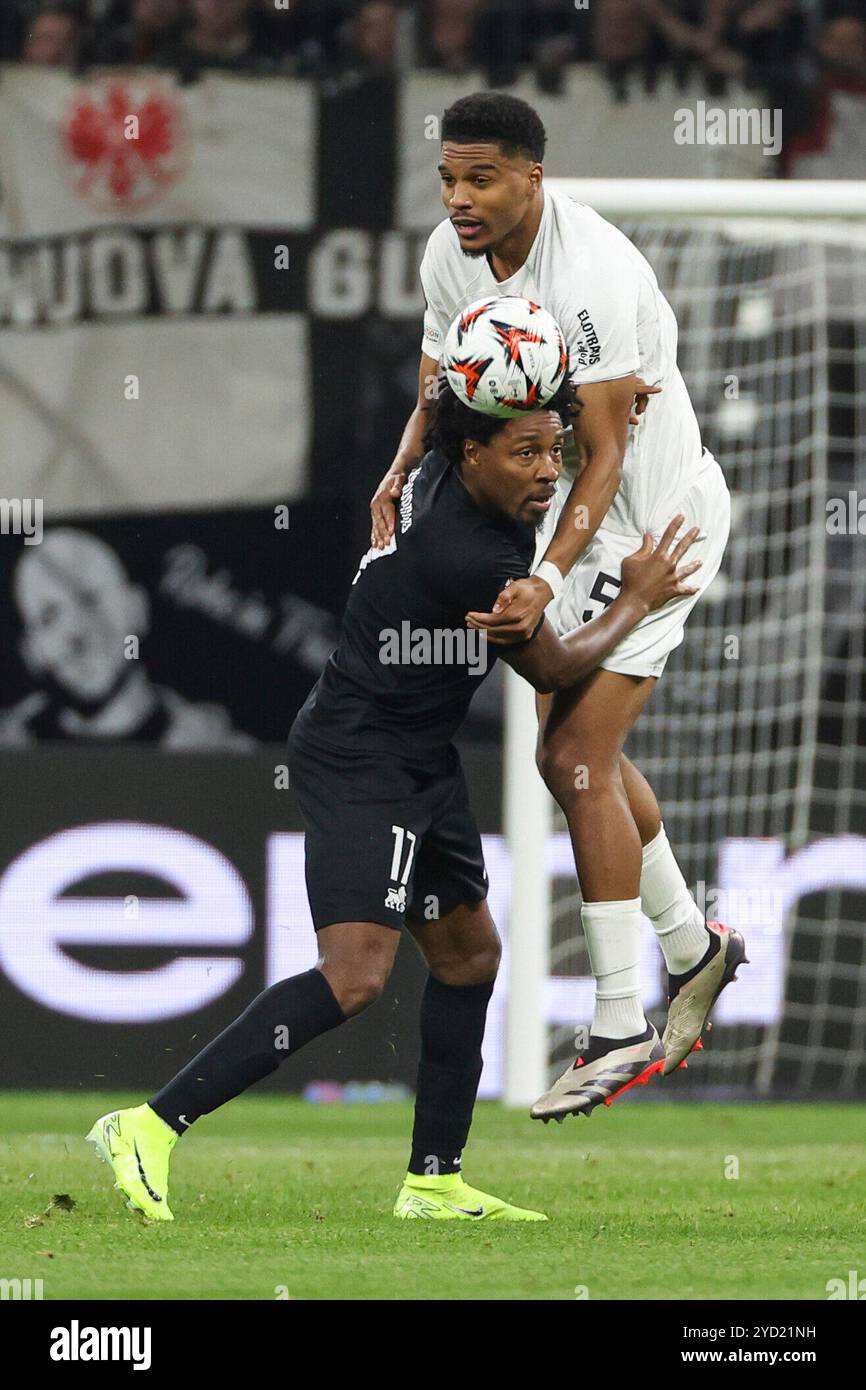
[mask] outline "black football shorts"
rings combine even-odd
[[[305,871],[311,914],[316,930],[339,922],[372,922],[400,929],[406,921],[436,921],[461,904],[475,904],[487,896],[487,880],[479,832],[470,808],[464,775],[456,749],[450,747],[435,771],[409,765],[388,756],[339,752],[302,738],[294,730],[289,740],[290,785],[298,801],[305,825]]]

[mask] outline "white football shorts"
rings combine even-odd
[[[686,518],[679,535],[697,524],[702,532],[687,554],[687,560],[700,559],[703,567],[687,581],[699,591],[691,597],[676,599],[643,618],[601,664],[603,669],[639,677],[662,675],[669,654],[683,641],[686,618],[715,576],[721,564],[730,531],[730,495],[721,468],[709,451],[705,451],[697,479],[653,535],[657,543],[669,521],[680,511]],[[603,612],[620,591],[622,561],[641,547],[642,535],[608,528],[602,524],[585,552],[565,578],[561,597],[549,605],[545,613],[560,637],[570,633]],[[556,523],[548,513],[545,541],[539,544],[539,559]],[[554,505],[558,514],[569,491],[566,486],[559,491]]]

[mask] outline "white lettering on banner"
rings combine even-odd
[[[168,314],[246,314],[259,309],[253,261],[245,233],[235,229],[207,230],[196,228],[158,230],[150,244],[137,229],[118,229],[88,233],[66,241],[53,240],[44,244],[0,245],[0,323],[24,327],[40,323],[73,324],[87,315],[97,319],[142,316],[149,312],[149,280],[155,285],[157,311]]]
[[[373,269],[372,252],[373,241],[371,235],[365,231],[347,229],[330,233],[322,239],[311,255],[309,267],[309,308],[312,313],[328,319],[347,319],[356,317],[368,309],[372,298]]]
[[[177,231],[161,230],[153,237],[153,261],[160,300],[164,310],[170,314],[187,313],[193,309],[197,284],[206,243],[206,236],[203,228],[185,228]]]
[[[386,232],[377,238],[367,232],[355,229],[344,229],[324,234],[309,257],[309,311],[319,317],[335,320],[351,318],[375,310],[387,318],[421,317],[425,302],[417,278],[417,266],[424,252],[425,239],[397,231]]]
[[[233,312],[250,312],[257,308],[255,279],[244,235],[239,231],[223,231],[215,240],[210,266],[210,273],[204,290],[202,308],[205,313],[222,312],[226,310]]]
[[[117,314],[141,314],[146,307],[148,291],[144,250],[139,240],[122,232],[97,234],[91,243],[89,263],[91,303],[95,313],[107,316]]]
[[[266,972],[265,987],[313,967],[318,957],[316,939],[305,888],[305,863],[304,836],[296,832],[279,832],[268,836],[267,861],[266,908],[269,928],[266,941],[265,968]]]
[[[254,926],[252,906],[245,884],[231,863],[209,844],[189,834],[160,826],[130,822],[110,822],[76,827],[51,836],[17,856],[0,879],[0,966],[19,989],[45,1006],[74,1017],[101,1021],[141,1023],[193,1012],[223,995],[243,974],[243,962],[236,956],[180,956],[152,970],[118,972],[91,968],[73,959],[63,947],[147,946],[180,947],[238,947],[250,939]],[[125,898],[61,897],[63,893],[95,875],[123,870],[148,875],[171,885],[182,899],[140,897],[137,915],[130,921],[124,909]]]
[[[174,226],[158,228],[149,236],[139,228],[116,228],[75,233],[65,238],[0,245],[0,325],[75,324],[87,319],[108,320],[143,316],[243,315],[276,306],[260,303],[250,239],[245,229]],[[309,257],[308,312],[330,320],[350,319],[374,310],[390,320],[422,316],[425,304],[415,273],[424,246],[415,235],[393,230],[377,236],[354,228],[322,234]]]
[[[391,232],[383,233],[381,241],[380,293],[378,308],[386,318],[420,317],[424,311],[424,299],[418,276],[418,265],[424,254],[425,242],[408,238],[403,232]]]
[[[0,877],[0,967],[22,992],[49,1009],[87,1020],[137,1023],[189,1014],[218,998],[239,979],[244,965],[237,955],[184,956],[148,971],[118,972],[82,965],[67,954],[66,947],[240,947],[254,931],[250,895],[233,865],[207,842],[172,828],[132,822],[107,822],[62,831],[23,851]],[[737,991],[725,991],[715,1012],[719,1024],[779,1022],[784,997],[785,915],[804,896],[838,887],[866,892],[866,838],[849,835],[819,840],[786,858],[781,839],[730,839],[720,843],[718,887],[734,910],[726,924],[747,932],[751,966],[742,973]],[[302,834],[277,831],[267,837],[265,937],[266,986],[311,966],[317,956],[304,883]],[[510,858],[502,835],[482,836],[490,877],[490,907],[505,940],[506,962],[493,997],[484,1050],[483,1096],[501,1095],[504,1057],[504,1013],[507,984],[507,933],[510,898]],[[124,909],[125,898],[63,897],[63,893],[98,874],[125,871],[153,876],[183,894],[181,899],[139,897],[139,911],[131,919]],[[548,1022],[570,1024],[592,1016],[592,978],[555,976],[548,979],[545,997]],[[650,923],[643,919],[642,954],[645,1008],[662,1006],[660,957]],[[736,916],[757,884],[767,891],[776,915],[772,921],[754,926]],[[575,877],[568,834],[551,836],[548,865],[554,876]]]
[[[10,251],[0,253],[0,321],[33,322],[43,311],[48,322],[55,325],[77,322],[83,316],[86,279],[82,269],[83,257],[81,243],[72,241],[58,246],[46,245],[36,247],[29,261],[26,252],[19,249],[23,262],[23,277],[14,283],[10,267]],[[26,280],[28,269],[32,274],[32,283],[28,292],[20,281]]]
[[[789,911],[802,897],[827,890],[845,888],[866,893],[866,837],[845,835],[817,840],[785,859],[784,844],[780,839],[731,839],[722,841],[719,850],[719,889],[726,893],[732,909],[725,924],[742,931],[746,937],[750,966],[740,974],[738,989],[723,991],[713,1018],[720,1024],[777,1022],[781,1016],[784,993],[784,924]],[[755,929],[737,913],[748,914],[751,891],[762,890],[762,900],[771,906],[771,919]],[[748,979],[750,988],[744,992],[742,986]]]

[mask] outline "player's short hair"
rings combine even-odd
[[[546,131],[539,115],[527,102],[510,94],[485,91],[460,98],[444,111],[441,128],[441,139],[463,144],[478,142],[497,143],[509,158],[519,154],[536,162],[543,161],[546,145]]]
[[[486,446],[514,417],[493,416],[470,408],[459,399],[444,379],[439,378],[437,398],[429,409],[423,444],[425,451],[437,449],[453,464],[461,463],[464,456],[464,441],[470,438]],[[579,412],[580,403],[572,382],[567,374],[554,396],[541,409],[559,413],[564,429],[570,425]]]

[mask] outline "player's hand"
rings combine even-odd
[[[638,384],[638,389],[635,394],[634,402],[629,415],[629,424],[635,425],[639,423],[641,415],[645,412],[651,395],[660,393],[663,388],[658,385],[648,385],[641,380]]]
[[[381,549],[387,545],[394,533],[396,514],[396,504],[400,497],[406,480],[406,473],[392,468],[384,476],[370,502],[370,508],[372,520],[371,543],[374,547]]]
[[[645,532],[643,543],[639,550],[625,559],[622,565],[622,594],[638,599],[647,606],[647,611],[653,611],[663,606],[673,598],[695,595],[700,590],[685,585],[685,580],[702,566],[698,559],[682,566],[680,562],[701,533],[698,527],[693,527],[674,545],[675,536],[685,518],[681,513],[670,522],[657,546],[653,547],[653,537]]]
[[[491,613],[470,612],[466,614],[466,622],[469,627],[486,633],[489,641],[502,646],[526,640],[531,637],[553,595],[550,585],[539,577],[531,576],[517,581],[509,580],[498,596]]]

